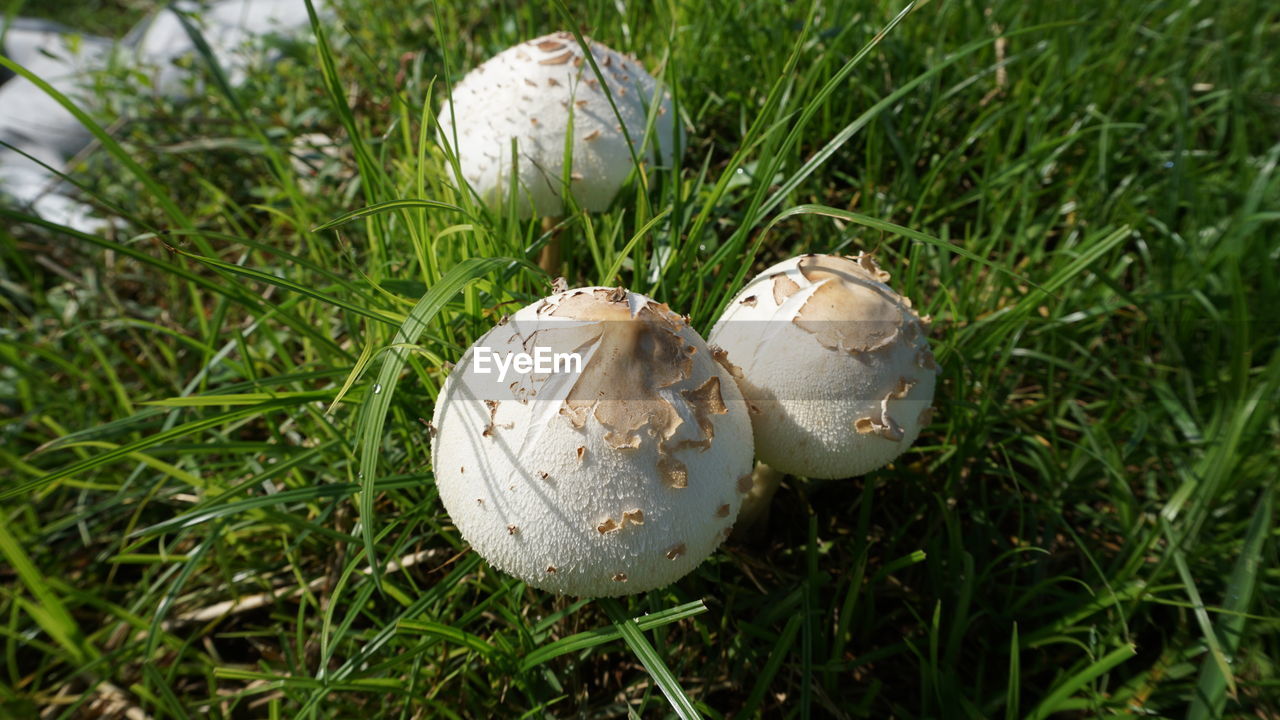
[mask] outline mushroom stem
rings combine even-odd
[[[752,474],[752,486],[743,498],[738,516],[734,526],[733,537],[738,540],[745,540],[754,528],[767,524],[772,499],[784,475],[763,462],[757,462]]]
[[[542,217],[542,229],[544,233],[548,232],[552,235],[539,253],[538,266],[553,277],[559,276],[560,254],[560,230],[556,227],[558,218],[548,217]]]

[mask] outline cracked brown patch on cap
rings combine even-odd
[[[554,40],[544,40],[537,43],[536,46],[539,50],[549,53],[564,49],[565,44]]]
[[[814,335],[819,344],[830,349],[852,353],[872,352],[892,344],[898,337],[905,323],[904,310],[899,297],[879,285],[874,276],[859,264],[846,258],[832,256],[804,257],[798,264],[799,270],[811,283],[823,283],[808,299],[793,319],[794,324]]]
[[[657,463],[660,478],[665,486],[676,489],[686,488],[688,484],[688,473],[687,468],[683,462],[668,455],[661,455]]]
[[[666,558],[673,561],[687,552],[686,544],[682,542],[675,545],[666,551],[665,554]]]
[[[704,451],[710,448],[714,435],[714,425],[710,416],[726,414],[728,410],[721,393],[719,377],[713,375],[702,385],[694,389],[681,391],[681,395],[685,398],[688,407],[692,410],[702,437],[696,440],[686,440],[678,444],[676,448],[696,447]]]
[[[780,305],[789,297],[799,291],[799,286],[784,273],[779,273],[772,276],[772,291],[775,303]]]
[[[636,525],[644,525],[644,512],[640,509],[635,509],[630,511],[624,511],[622,514],[622,525],[629,523]]]
[[[889,401],[894,398],[894,392],[890,391],[881,401],[881,415],[879,431],[881,436],[888,440],[899,441],[904,438],[905,434],[904,430],[889,413]]]
[[[612,431],[605,433],[604,439],[611,449],[630,450],[638,449],[641,445],[641,438],[640,434],[625,435]]]
[[[495,430],[499,428],[506,429],[511,429],[511,424],[500,426],[496,425],[496,415],[499,405],[499,401],[487,399],[484,402],[489,411],[490,418],[488,423],[482,433],[482,437],[493,437]]]
[[[754,482],[752,473],[748,473],[736,479],[736,487],[739,493],[746,493],[750,492],[753,486]]]
[[[597,531],[602,535],[617,531],[621,529],[621,525],[612,518],[606,518],[605,520],[596,526]]]
[[[616,582],[625,582],[629,579],[625,573],[617,573],[612,576],[612,580]]]
[[[632,314],[625,288],[575,293],[557,305],[551,315],[596,322],[598,348],[568,393],[560,412],[576,428],[582,428],[590,415],[605,428],[604,440],[612,449],[638,449],[651,438],[657,442],[659,453],[658,470],[664,484],[674,488],[687,487],[688,473],[684,464],[670,455],[683,447],[709,447],[715,432],[710,416],[727,412],[716,375],[697,388],[679,393],[698,426],[699,437],[671,446],[670,440],[682,423],[681,412],[657,391],[687,380],[692,374],[696,349],[681,337],[682,322],[664,303],[648,302]]]
[[[710,347],[712,358],[728,372],[736,380],[741,380],[744,376],[743,372],[740,367],[734,364],[729,360],[727,351],[720,347],[714,345]]]
[[[741,305],[745,305],[749,307],[755,307],[758,301],[756,295],[751,295],[739,301]]]
[[[900,397],[895,390],[890,390],[880,402],[881,409],[879,418],[867,417],[857,419],[854,423],[855,430],[861,434],[868,434],[875,433],[887,440],[894,441],[901,441],[905,436],[905,431],[899,423],[890,415],[888,405],[890,400]]]
[[[542,65],[561,65],[567,63],[573,57],[573,53],[569,52],[550,58],[541,59],[537,62]]]
[[[874,260],[873,256],[867,253],[861,253],[857,256],[852,258],[858,265],[872,277],[878,281],[882,282],[886,282],[891,278],[890,273],[881,269],[877,262]]]
[[[730,504],[725,503],[727,504],[723,504],[717,508],[715,515],[717,517],[723,518],[728,516],[731,508]]]
[[[579,429],[583,428],[589,415],[590,407],[586,406],[571,407],[567,405],[563,405],[559,410],[559,414],[567,419],[575,429]]]

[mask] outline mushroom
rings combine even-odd
[[[809,254],[777,263],[753,279],[733,298],[710,334],[710,342],[724,351],[735,368],[739,386],[751,407],[757,458],[770,468],[759,469],[742,520],[749,521],[772,494],[781,473],[817,478],[855,477],[887,464],[908,448],[928,420],[938,370],[927,339],[928,318],[920,318],[909,301],[885,284],[889,277],[868,254],[851,257]]]
[[[567,177],[574,201],[589,211],[605,211],[635,164],[623,130],[624,126],[638,157],[651,164],[657,157],[664,166],[672,162],[677,128],[668,94],[662,94],[651,136],[645,143],[648,112],[658,90],[656,80],[637,62],[595,41],[587,40],[601,76],[594,73],[573,33],[557,32],[510,47],[471,71],[454,88],[438,119],[443,139],[453,145],[456,121],[456,150],[462,175],[485,201],[499,206],[509,185],[513,138],[517,146],[518,180],[521,196],[517,205],[521,218],[529,217],[531,208],[544,217],[561,214],[561,190],[566,180],[563,163],[572,112],[572,167]],[[606,86],[618,110],[617,116],[604,93]]]
[[[632,170],[636,158],[648,164],[669,165],[675,157],[678,128],[667,92],[659,98],[651,133],[646,134],[650,110],[658,93],[657,81],[637,61],[587,38],[599,75],[594,72],[574,34],[562,31],[536,38],[503,51],[468,73],[453,89],[438,118],[442,139],[454,148],[462,177],[490,206],[503,206],[510,183],[511,168],[515,162],[519,192],[516,206],[519,217],[528,218],[534,209],[544,218],[543,228],[552,234],[539,260],[540,267],[554,274],[559,264],[559,241],[552,219],[562,214],[562,191],[567,183],[576,204],[592,212],[606,210]],[[572,117],[571,168],[566,175],[563,162]],[[606,89],[618,111],[614,113]]]
[[[746,404],[731,375],[687,322],[663,304],[621,288],[590,287],[557,292],[523,308],[480,338],[467,350],[440,392],[433,418],[432,458],[440,497],[462,536],[492,565],[538,588],[572,596],[595,597],[635,593],[669,584],[692,570],[720,544],[735,520],[741,501],[738,478],[749,473],[753,459],[751,426]]]

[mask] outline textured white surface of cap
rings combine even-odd
[[[753,460],[751,426],[740,390],[697,333],[665,305],[621,289],[585,288],[560,292],[522,309],[469,347],[441,390],[433,418],[433,466],[441,499],[463,537],[494,566],[538,588],[567,595],[591,597],[631,594],[671,584],[701,563],[727,536],[749,484]],[[583,373],[510,374],[502,381],[476,371],[473,360],[479,346],[499,353],[525,350],[534,344],[556,352],[580,352],[584,359]]]
[[[906,450],[929,420],[938,369],[927,340],[927,321],[922,321],[909,302],[884,283],[890,277],[868,256],[805,255],[777,263],[753,279],[731,302],[709,336],[710,343],[727,351],[728,361],[740,369],[739,387],[756,410],[752,415],[757,457],[780,472],[815,478],[853,477],[885,465]]]
[[[622,128],[624,124],[640,160],[667,166],[672,162],[677,126],[668,94],[661,94],[651,137],[645,141],[648,113],[658,89],[656,81],[637,61],[588,38],[587,42],[622,119],[620,124],[574,35],[559,31],[506,49],[470,72],[452,89],[452,111],[447,101],[439,116],[442,139],[451,146],[454,142],[454,121],[457,125],[457,153],[464,178],[489,204],[500,204],[509,186],[512,161],[511,140],[516,139],[519,193],[517,206],[522,218],[530,215],[531,204],[543,217],[561,214],[565,139],[573,112],[571,191],[577,204],[590,211],[606,210],[634,165]]]

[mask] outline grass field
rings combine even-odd
[[[71,174],[120,230],[102,237],[76,234],[4,208],[0,228],[0,716],[37,717],[419,718],[546,717],[1029,718],[1065,717],[1280,718],[1280,546],[1275,518],[1280,386],[1280,7],[1268,2],[928,2],[901,16],[901,2],[614,2],[532,3],[347,0],[318,45],[295,46],[243,88],[176,105],[127,94],[111,103],[126,118]],[[668,588],[610,603],[562,598],[525,587],[470,553],[436,498],[425,427],[448,363],[509,310],[547,294],[550,279],[531,263],[548,238],[539,224],[488,211],[452,188],[432,120],[449,83],[504,46],[570,25],[640,59],[672,88],[688,138],[682,164],[624,189],[611,212],[570,217],[560,233],[569,284],[622,284],[672,305],[705,333],[744,278],[793,253],[874,251],[898,289],[935,318],[933,343],[942,366],[935,421],[893,466],[850,481],[787,479],[759,536],[726,545],[694,573]],[[290,166],[292,138],[314,131],[335,136],[339,152],[305,177]],[[70,4],[75,21],[116,28],[145,9],[135,2]]]

